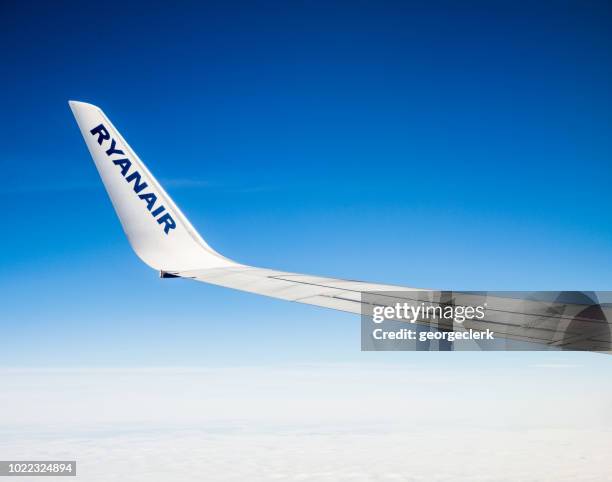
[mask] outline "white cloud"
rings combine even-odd
[[[79,481],[237,480],[441,480],[522,480],[602,480],[608,475],[612,435],[612,393],[597,381],[568,381],[561,371],[525,371],[512,376],[475,369],[470,371],[398,365],[321,364],[284,367],[0,370],[0,452],[2,459],[78,459]]]
[[[609,474],[610,433],[588,431],[434,430],[396,430],[389,427],[332,426],[324,425],[305,428],[273,428],[261,425],[226,425],[222,427],[160,429],[153,427],[137,431],[116,427],[112,430],[70,436],[21,434],[18,439],[1,439],[0,448],[4,458],[23,458],[23,454],[44,459],[52,458],[77,459],[79,480],[90,481],[144,481],[151,482],[173,480],[239,481],[291,480],[322,481],[352,480],[357,481],[389,480],[432,481],[604,481]]]

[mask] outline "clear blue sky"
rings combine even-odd
[[[608,2],[570,2],[252,2],[170,6],[148,2],[3,3],[1,102],[0,124],[3,219],[0,258],[2,365],[161,365],[338,360],[375,360],[378,354],[360,354],[358,320],[352,316],[180,280],[161,280],[132,254],[67,105],[69,98],[99,104],[212,247],[241,262],[291,271],[423,287],[457,289],[612,289],[612,161],[612,10]],[[516,359],[487,354],[501,364]],[[424,354],[400,354],[395,361]]]

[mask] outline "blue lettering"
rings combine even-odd
[[[106,129],[103,125],[104,124],[101,124],[96,127],[90,130],[91,135],[98,135],[98,137],[97,141],[100,146],[104,140],[108,140],[110,139],[110,135]]]
[[[125,177],[131,166],[131,161],[130,161],[126,158],[122,159],[112,160],[115,165],[121,166],[121,172],[124,177]]]
[[[106,152],[107,156],[111,156],[113,154],[119,154],[123,155],[125,153],[121,150],[115,150],[116,142],[113,138],[111,141],[111,146]]]
[[[175,229],[176,225],[175,221],[173,219],[170,215],[169,213],[166,213],[157,220],[158,224],[164,224],[164,231],[167,235],[170,229]]]
[[[126,180],[129,183],[135,180],[133,189],[135,193],[139,193],[149,185],[145,182],[140,183],[141,179],[141,174],[137,171],[135,171],[127,177]]]
[[[128,184],[133,183],[133,190],[146,204],[147,209],[156,220],[159,225],[163,225],[163,228],[166,235],[177,226],[170,213],[167,212],[165,206],[161,205],[155,208],[158,199],[156,194],[152,192],[144,193],[140,193],[149,186],[147,182],[143,180],[141,173],[136,170],[127,175],[132,166],[132,162],[127,158],[121,158],[112,160],[113,164],[120,167],[122,175]],[[114,154],[124,155],[123,151],[117,148],[116,139],[112,139],[108,131],[102,123],[96,127],[90,130],[91,135],[97,136],[97,141],[100,146],[105,141],[111,140],[111,144],[109,149],[105,151],[108,157]]]
[[[155,217],[162,213],[165,209],[165,208],[163,205],[159,207],[154,211],[150,214]]]
[[[139,198],[146,201],[147,203],[147,208],[150,212],[154,205],[157,200],[156,194],[152,193],[144,193],[146,194],[141,194],[140,193]]]

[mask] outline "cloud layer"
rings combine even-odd
[[[3,459],[77,459],[80,481],[248,480],[412,480],[416,481],[603,480],[609,475],[612,423],[609,415],[612,398],[609,388],[602,390],[596,379],[584,381],[580,391],[562,392],[563,380],[558,369],[535,368],[534,374],[512,379],[477,370],[464,374],[425,367],[335,364],[282,367],[216,368],[25,370],[0,370],[4,390],[0,395],[0,451]]]

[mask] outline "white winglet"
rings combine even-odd
[[[82,102],[70,101],[70,106],[119,219],[133,249],[140,258],[151,267],[162,272],[176,272],[188,270],[235,266],[238,264],[225,258],[209,247],[186,218],[101,110],[96,106]]]

